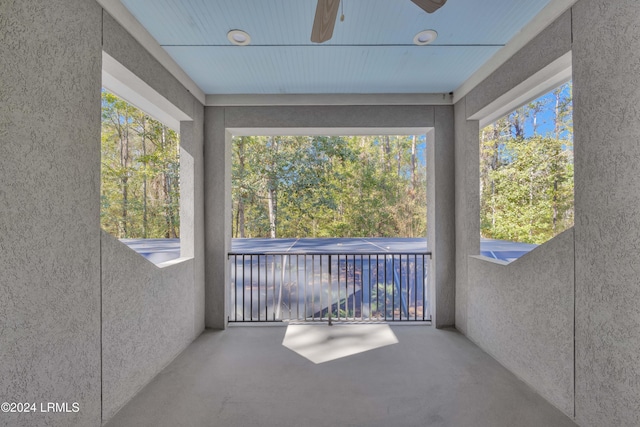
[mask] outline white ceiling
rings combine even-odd
[[[458,88],[545,8],[551,0],[450,0],[434,14],[427,14],[409,0],[341,0],[346,20],[336,23],[333,39],[319,46],[309,41],[317,0],[120,0],[128,10],[198,86],[206,94],[323,94],[448,93]],[[252,42],[250,46],[232,46],[226,36],[230,29],[241,29],[251,34]],[[438,39],[429,46],[415,46],[412,42],[416,32],[431,28],[438,32]]]

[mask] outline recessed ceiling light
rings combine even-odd
[[[418,45],[420,46],[429,44],[436,40],[437,36],[437,32],[433,30],[425,30],[416,34],[413,40],[414,44]]]
[[[241,46],[247,45],[251,42],[251,38],[247,32],[240,30],[236,29],[228,32],[227,37],[229,41],[233,44]]]

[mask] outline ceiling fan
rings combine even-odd
[[[311,41],[315,43],[322,43],[331,39],[336,21],[340,0],[318,0],[311,36]],[[414,3],[428,13],[433,13],[445,4],[447,0],[410,0]]]

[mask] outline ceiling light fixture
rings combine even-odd
[[[242,46],[248,45],[251,41],[249,34],[241,30],[235,29],[227,32],[227,37],[230,42],[235,45]]]
[[[429,44],[436,40],[437,36],[437,32],[433,30],[425,30],[416,34],[413,40],[414,44],[420,46]]]

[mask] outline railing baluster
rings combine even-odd
[[[328,317],[328,322],[330,326],[332,322],[332,283],[333,279],[332,274],[332,257],[333,256],[329,255],[328,264]]]
[[[292,285],[291,276],[291,259],[292,258],[288,257],[288,266],[289,280],[287,284],[288,292],[288,298],[289,304],[288,302],[289,308],[289,320],[291,320],[292,309],[291,300],[291,289]]]
[[[413,320],[418,320],[418,255],[413,255],[413,297],[415,301],[413,305]]]
[[[368,319],[371,320],[372,316],[372,294],[371,277],[372,273],[371,266],[371,255],[368,255],[368,296],[369,304]]]
[[[312,321],[315,321],[315,255],[312,255],[312,297],[311,301],[312,305]]]
[[[377,316],[379,321],[380,319],[380,315],[381,309],[380,311],[379,295],[381,291],[380,290],[380,285],[379,264],[379,257],[380,256],[376,255],[376,309],[378,316]],[[383,283],[383,290],[385,289]]]
[[[400,296],[399,294],[400,300],[401,309],[400,316],[400,320],[402,320],[402,313],[404,312],[406,320],[408,320],[408,311],[407,298],[404,296],[408,294],[403,294],[402,281],[403,274],[403,270],[402,253],[399,256],[399,268]]]
[[[402,320],[402,315],[403,311],[407,311],[408,312],[408,307],[406,307],[406,300],[404,297],[402,285],[403,270],[402,255],[401,253],[399,256],[399,284],[400,292],[399,290],[400,306],[400,320]],[[408,313],[406,313],[405,312],[405,317],[408,317]]]
[[[425,257],[423,254],[422,259],[422,272],[421,277],[423,278],[422,281],[422,320],[425,320],[426,308],[426,291],[427,287],[426,272],[426,266]]]
[[[352,261],[353,269],[352,267],[353,281],[353,297],[352,295],[353,303],[353,319],[355,322],[356,318],[356,299],[357,295],[356,290],[356,256],[352,254]]]
[[[398,272],[399,284],[399,291],[400,309],[400,313],[399,320],[403,321],[402,320],[403,311],[404,312],[408,311],[405,302],[402,285],[403,269],[402,254],[398,255],[399,261]],[[406,314],[405,312],[405,317],[407,317]]]
[[[267,322],[269,321],[269,284],[267,278],[267,272],[265,268],[264,277],[264,321]],[[258,255],[258,275],[262,270],[260,262],[261,255]],[[266,266],[266,259],[265,264]]]
[[[242,268],[242,280],[240,284],[241,285],[242,293],[242,321],[246,321],[246,312],[245,314],[246,308],[245,304],[246,302],[246,274],[245,270],[246,270],[244,263],[244,254],[242,257],[243,261]],[[238,261],[238,257],[236,254],[236,264]],[[238,276],[236,276],[236,282],[238,282]]]
[[[339,321],[340,319],[341,300],[340,287],[341,283],[340,282],[340,270],[341,272],[340,263],[340,255],[338,255],[337,259],[338,259],[337,263],[338,263],[337,269],[338,273],[337,286],[338,297],[337,302],[337,317]]]
[[[320,255],[320,320],[322,323],[322,295],[323,289],[322,291],[323,286],[322,279],[323,279],[322,263],[322,259],[323,255]]]
[[[360,281],[361,295],[360,312],[360,316],[361,320],[364,320],[364,264],[364,256],[360,254],[360,264],[361,268]]]
[[[391,279],[393,284],[392,289],[392,321],[395,320],[395,302],[396,286],[397,288],[395,281],[395,255],[391,255],[392,259],[392,272]]]
[[[387,293],[388,287],[387,270],[388,258],[385,254],[384,271],[384,281],[385,285],[384,286],[384,314],[385,320],[388,320],[387,315],[387,300],[388,296]]]
[[[234,307],[234,314],[233,312],[234,321],[237,321],[238,307],[237,282],[237,261],[234,256],[234,262],[233,279],[232,281],[233,285],[233,289]]]
[[[350,297],[348,288],[349,266],[348,257],[349,256],[345,255],[344,266],[344,277],[345,291],[344,314],[344,319],[345,321],[349,320],[349,299]]]
[[[277,259],[277,255],[273,255],[272,260],[272,299],[273,301],[271,305],[272,307],[272,315],[274,321],[276,317],[275,314],[277,300],[276,299],[276,271]],[[268,317],[268,309],[267,311],[267,319]]]

